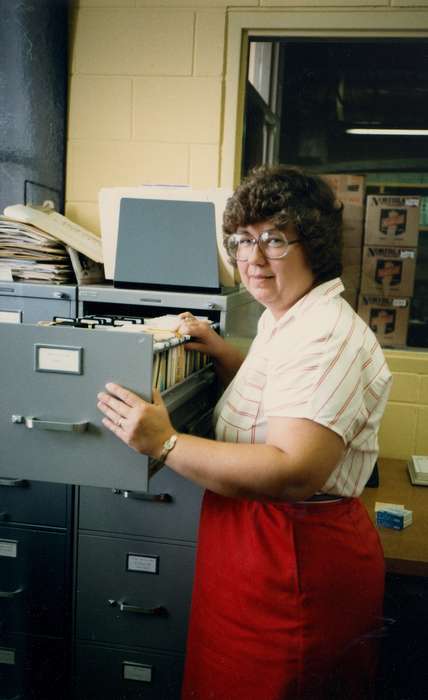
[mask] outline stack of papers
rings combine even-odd
[[[424,485],[428,486],[428,456],[417,456],[413,455],[410,459],[408,463],[408,469],[411,481],[415,485]]]
[[[17,222],[5,216],[0,216],[0,280],[7,281],[40,281],[63,284],[74,281],[74,275],[70,257],[63,243],[51,235],[31,225]]]

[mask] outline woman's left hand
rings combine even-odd
[[[107,383],[105,392],[101,392],[97,395],[98,400],[97,407],[104,415],[103,424],[127,445],[136,451],[157,458],[161,454],[163,444],[175,431],[171,423],[167,409],[158,390],[153,388],[153,403],[149,403],[131,391],[115,383]]]

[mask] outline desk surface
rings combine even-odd
[[[378,528],[385,554],[387,572],[409,575],[428,576],[428,486],[413,486],[408,475],[406,462],[399,460],[379,459],[379,488],[366,488],[361,497],[374,523],[374,506],[376,501],[402,504],[408,509],[413,510],[413,524],[401,531],[392,530],[385,528]]]

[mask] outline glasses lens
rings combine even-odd
[[[280,258],[286,255],[288,248],[288,242],[284,234],[278,231],[266,231],[261,234],[259,238],[259,245],[266,258],[271,259]]]
[[[229,255],[233,260],[243,261],[247,261],[251,256],[255,246],[258,244],[264,256],[269,259],[276,259],[284,257],[288,250],[288,242],[284,234],[279,231],[266,231],[261,233],[260,237],[256,239],[251,236],[244,234],[232,234],[228,239],[226,243],[226,248]]]
[[[255,243],[255,239],[250,236],[242,234],[233,234],[227,239],[226,246],[229,256],[233,259],[243,261],[248,260]]]

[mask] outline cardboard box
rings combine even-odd
[[[416,248],[365,246],[363,250],[363,261],[362,266],[361,289],[363,293],[380,294],[385,297],[396,296],[408,297],[413,294],[416,264]]]
[[[361,246],[363,241],[364,219],[365,180],[364,176],[348,174],[328,174],[322,176],[332,188],[337,198],[343,205],[343,240],[345,246]]]
[[[367,294],[359,294],[358,307],[358,313],[368,325],[375,334],[381,345],[385,347],[402,347],[406,345],[407,331],[409,316],[410,299],[406,298],[392,297],[386,297]]]
[[[361,207],[364,205],[365,183],[365,178],[361,175],[348,174],[326,174],[321,176],[331,186],[337,197],[342,203],[356,205]]]
[[[344,246],[359,247],[361,248],[363,243],[364,221],[364,207],[345,203],[343,211],[343,223],[342,228],[343,242]]]
[[[394,196],[368,195],[365,222],[365,234],[364,241],[365,245],[377,245],[417,247],[419,230],[420,202],[419,198],[415,196]]]

